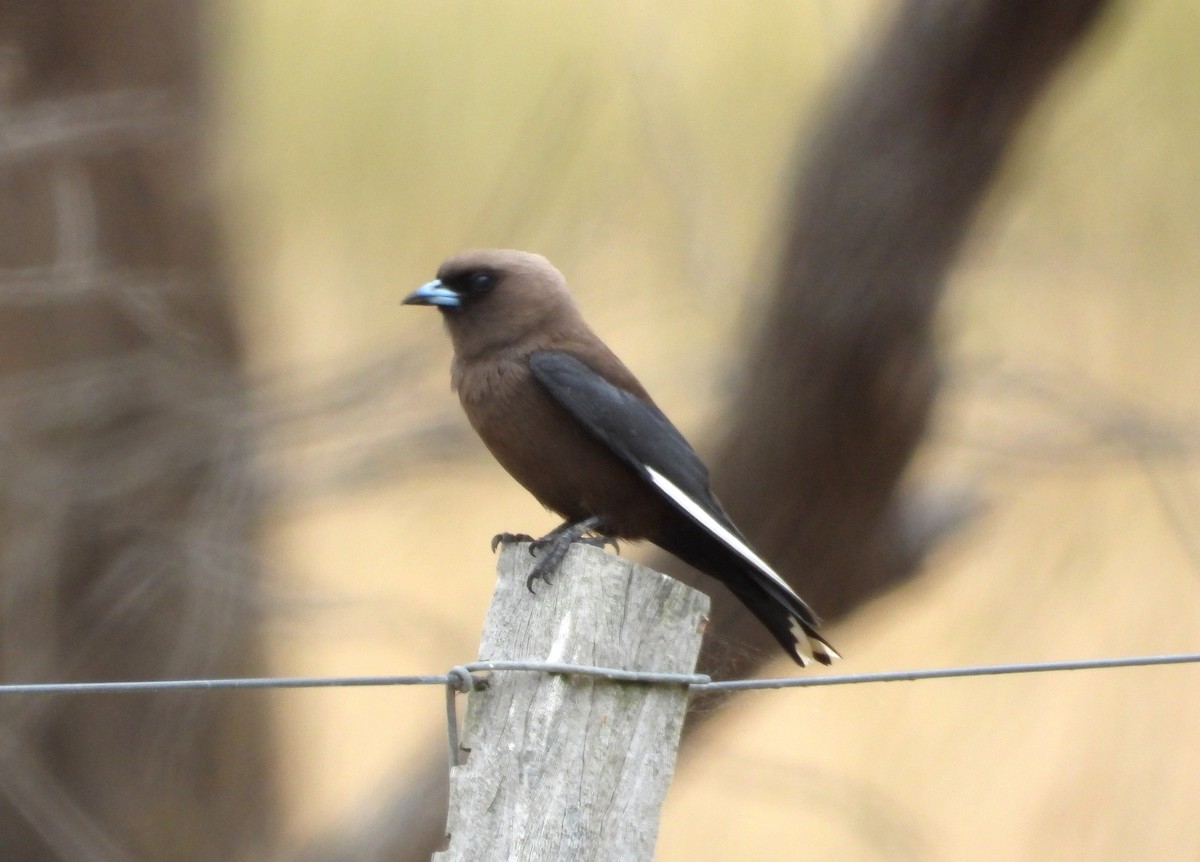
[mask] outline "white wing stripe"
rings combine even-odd
[[[742,540],[722,525],[708,512],[677,486],[652,468],[645,467],[654,485],[703,527],[773,580],[790,595],[800,601],[798,597],[786,582]]]

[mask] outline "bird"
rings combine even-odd
[[[538,581],[549,582],[572,543],[616,544],[618,540],[647,540],[725,585],[768,630],[798,665],[829,664],[840,656],[818,631],[820,622],[813,610],[751,546],[712,492],[707,469],[695,451],[626,366],[586,324],[559,271],[542,255],[510,249],[471,249],[447,258],[435,276],[403,299],[402,304],[438,308],[452,344],[451,382],[471,426],[502,467],[543,505],[565,519],[561,525],[537,540],[521,533],[499,533],[491,543],[529,541],[538,559],[526,583],[531,592]]]

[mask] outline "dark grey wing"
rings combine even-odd
[[[654,405],[609,382],[576,356],[559,350],[540,350],[530,355],[529,365],[535,377],[546,389],[588,432],[606,445],[625,463],[649,481],[651,469],[667,479],[729,528],[734,528],[710,490],[708,472],[696,453],[667,417]]]
[[[644,478],[651,487],[710,536],[750,568],[738,569],[773,596],[806,632],[816,639],[816,650],[826,658],[837,655],[814,629],[817,617],[781,576],[754,551],[708,488],[708,471],[679,431],[658,407],[607,381],[576,356],[562,351],[537,351],[529,356],[529,366],[537,380],[586,430]],[[786,622],[779,639],[793,654],[797,653],[785,643],[798,642],[788,631]],[[737,594],[754,609],[759,603],[743,589]],[[669,543],[676,556],[689,559],[687,548]],[[708,570],[702,563],[697,568]]]
[[[827,664],[839,654],[817,633],[818,620],[810,608],[766,562],[753,551],[710,491],[707,470],[687,441],[656,406],[606,380],[579,358],[563,351],[543,350],[532,353],[528,363],[537,381],[592,435],[597,438],[706,535],[725,549],[727,556],[715,551],[713,546],[688,537],[657,536],[654,541],[694,566],[722,580],[768,627],[786,650],[802,665],[813,658]]]

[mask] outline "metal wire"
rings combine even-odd
[[[0,694],[70,694],[115,693],[181,690],[261,689],[427,685],[445,685],[452,681],[448,674],[433,675],[359,676],[311,677],[280,677],[201,679],[55,683],[29,683],[0,685]]]
[[[638,671],[556,662],[498,660],[475,662],[465,666],[472,672],[515,671],[537,671],[554,674],[595,677],[615,681],[655,684],[682,685],[693,687],[702,687],[712,683],[711,678],[703,674],[687,674],[663,672]]]
[[[616,681],[650,684],[683,685],[698,691],[758,690],[969,677],[1141,667],[1200,663],[1200,652],[1043,662],[1017,663],[843,674],[715,681],[705,675],[633,671],[556,662],[532,661],[482,661],[462,665],[474,681],[474,688],[486,684],[486,672],[519,671],[596,677]],[[0,695],[33,694],[75,694],[187,690],[258,689],[288,689],[334,687],[381,687],[423,685],[453,686],[457,690],[466,684],[457,668],[451,673],[423,675],[234,678],[54,683],[0,684]]]
[[[491,673],[530,672],[568,676],[581,676],[639,684],[683,686],[690,691],[724,691],[761,690],[887,682],[1155,666],[1200,663],[1200,652],[1045,662],[986,665],[815,676],[713,681],[708,675],[640,671],[556,662],[499,660],[474,662],[453,667],[446,674],[420,675],[232,678],[55,683],[0,684],[0,695],[49,695],[144,692],[190,690],[279,689],[437,685],[445,687],[448,761],[451,770],[460,765],[460,742],[455,695],[487,688]]]
[[[841,685],[883,682],[909,681],[1070,671],[1143,667],[1200,663],[1200,653],[1171,654],[1023,663],[938,668],[800,677],[712,681],[691,688],[712,691],[756,690]]]

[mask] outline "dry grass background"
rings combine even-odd
[[[355,417],[336,437],[279,441],[282,471],[300,490],[270,528],[275,666],[281,674],[431,672],[472,656],[492,580],[487,538],[500,529],[540,530],[554,521],[451,424],[457,407],[445,383],[449,349],[434,319],[396,304],[450,252],[472,245],[510,245],[543,251],[567,272],[586,314],[697,443],[716,434],[723,395],[768,261],[780,176],[824,89],[869,41],[889,3],[443,4],[263,0],[224,8],[214,28],[224,129],[219,168],[245,291],[239,299],[256,374],[304,391],[370,356],[407,351],[401,398]],[[981,516],[933,557],[924,577],[833,631],[847,671],[1200,649],[1200,474],[1195,464],[1200,193],[1199,11],[1185,0],[1146,0],[1113,14],[1042,103],[985,211],[952,286],[943,321],[949,379],[935,431],[916,470],[982,496]],[[1197,671],[1179,668],[747,694],[726,706],[682,765],[664,813],[658,859],[1196,859],[1200,850],[1193,809],[1199,795]],[[441,743],[437,690],[279,693],[292,838],[299,842],[363,804],[390,774]],[[328,464],[353,458],[371,429],[428,423],[457,457],[437,449],[353,489],[328,493]]]

